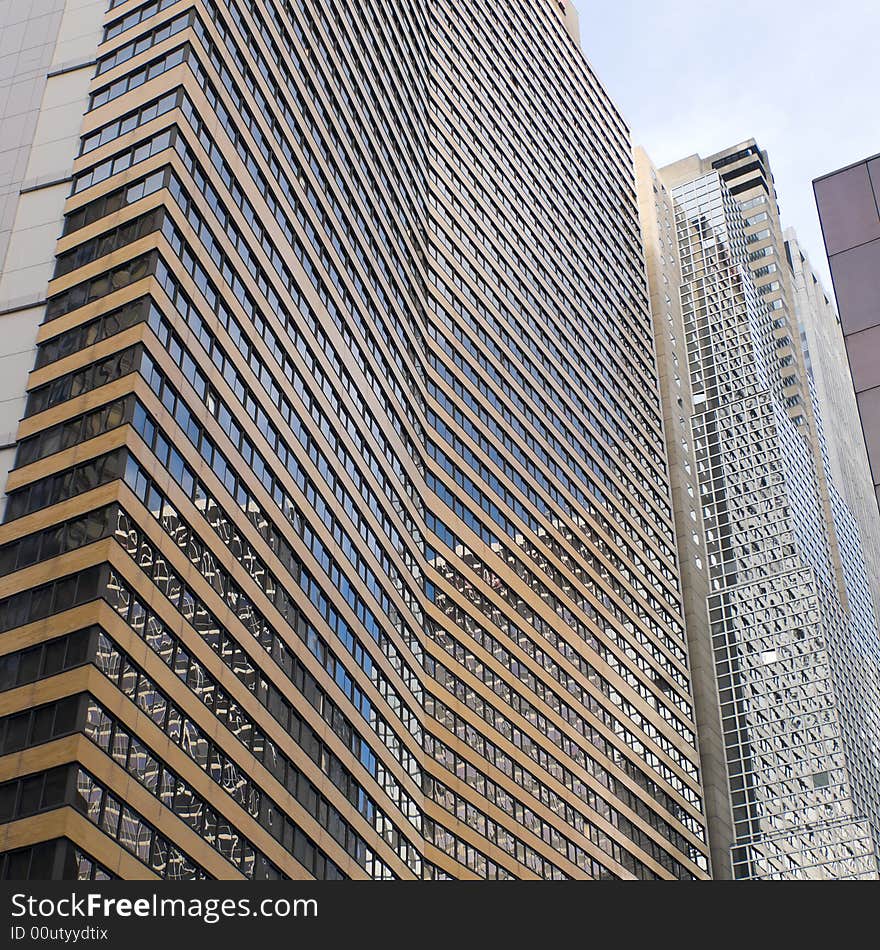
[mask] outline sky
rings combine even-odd
[[[579,15],[583,51],[630,126],[634,144],[644,145],[657,167],[696,152],[705,156],[753,136],[768,153],[775,180],[784,226],[795,227],[802,246],[830,292],[831,284],[812,188],[813,178],[880,152],[880,0],[732,0],[723,4],[698,0],[575,0]]]

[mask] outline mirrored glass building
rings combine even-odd
[[[880,757],[880,639],[862,535],[876,539],[874,520],[858,520],[835,485],[814,364],[827,359],[825,352],[810,352],[811,340],[842,345],[827,326],[830,304],[820,307],[805,283],[806,261],[793,262],[794,235],[784,242],[767,156],[751,141],[704,159],[694,156],[656,172],[644,158],[639,168],[642,215],[650,221],[648,261],[660,354],[671,461],[685,467],[688,496],[677,503],[694,549],[689,554],[679,541],[685,590],[705,590],[709,617],[689,624],[692,655],[701,655],[704,684],[696,688],[708,784],[717,792],[727,776],[728,802],[718,793],[709,810],[715,876],[757,879],[876,879]],[[853,415],[827,399],[837,450],[853,430]],[[706,660],[710,643],[715,670]]]

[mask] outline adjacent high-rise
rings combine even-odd
[[[870,462],[876,500],[880,507],[880,303],[880,156],[875,156],[819,178],[813,184],[846,343],[846,348]]]
[[[669,450],[706,787],[711,849],[715,876],[759,879],[876,878],[880,801],[880,642],[869,568],[878,525],[861,502],[857,483],[849,488],[855,511],[833,481],[859,465],[840,457],[854,441],[854,416],[845,398],[832,399],[835,356],[825,357],[823,343],[839,354],[841,341],[828,324],[834,311],[812,284],[813,276],[793,234],[783,234],[768,156],[751,140],[706,158],[692,156],[658,171],[639,155],[639,188]]]
[[[579,51],[571,5],[547,0],[399,2],[395,0],[23,0],[2,5],[3,160],[0,187],[0,320],[5,508],[0,551],[0,877],[161,878],[705,878],[709,861],[667,463],[627,129]],[[841,790],[833,756],[825,767],[831,794]]]

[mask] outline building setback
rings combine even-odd
[[[672,371],[674,385],[662,386],[671,466],[685,464],[685,480],[699,501],[676,497],[678,538],[687,606],[696,599],[689,591],[707,589],[708,623],[693,603],[688,633],[697,678],[696,656],[714,655],[714,681],[707,664],[699,668],[705,684],[694,683],[707,789],[718,789],[725,770],[719,762],[709,690],[716,687],[728,781],[727,809],[720,794],[707,809],[714,875],[757,879],[876,878],[880,747],[880,637],[861,542],[862,531],[876,531],[874,523],[860,525],[834,484],[815,372],[808,341],[816,330],[800,272],[789,263],[767,156],[751,140],[704,159],[696,155],[654,172],[645,158],[638,166],[641,207],[646,229],[648,272],[654,306],[663,297],[655,322],[662,379]],[[844,425],[847,415],[829,402],[829,414]],[[730,856],[723,870],[721,852],[728,847]],[[673,486],[683,478],[671,472]]]
[[[1,430],[15,431],[0,539],[0,876],[17,878],[706,878],[709,861],[668,474],[627,129],[580,53],[571,5],[532,0],[429,3],[256,0],[55,0],[2,6],[21,53],[6,55],[3,76],[20,74],[28,92],[0,209],[6,240],[0,303],[0,339],[13,345]]]

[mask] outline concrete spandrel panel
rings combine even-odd
[[[68,107],[72,104],[81,102],[83,106],[82,113],[87,103],[88,89],[94,69],[92,65],[56,75],[48,78],[46,84],[41,104],[41,110],[45,112],[63,106]]]
[[[834,255],[830,259],[830,263],[843,331],[847,335],[880,324],[880,239]]]
[[[855,391],[859,392],[880,386],[880,325],[866,330],[849,335],[846,340],[846,347]]]
[[[880,237],[880,217],[867,167],[864,163],[830,176],[815,183],[815,191],[827,249],[829,256]]]
[[[28,376],[34,365],[36,333],[44,315],[44,308],[39,307],[0,316],[0,446],[13,438],[24,411],[27,397],[25,391]]]
[[[70,186],[65,182],[52,187],[24,193],[20,198],[6,256],[3,272],[0,278],[0,309],[16,305],[20,300],[43,299],[54,267],[55,249],[62,225],[61,221],[64,203]],[[4,346],[0,342],[0,352]]]
[[[48,283],[52,276],[53,268],[52,262],[47,262],[15,270],[7,270],[0,281],[0,309],[6,309],[33,304],[44,300]]]
[[[78,150],[83,114],[87,104],[88,90],[93,68],[89,67],[51,77],[47,80],[41,104],[41,110],[33,137],[33,142],[24,181],[51,180],[69,175]]]
[[[103,20],[106,4],[97,3],[93,0],[67,0],[52,61],[52,67],[56,68],[69,63],[92,59],[101,37]]]

